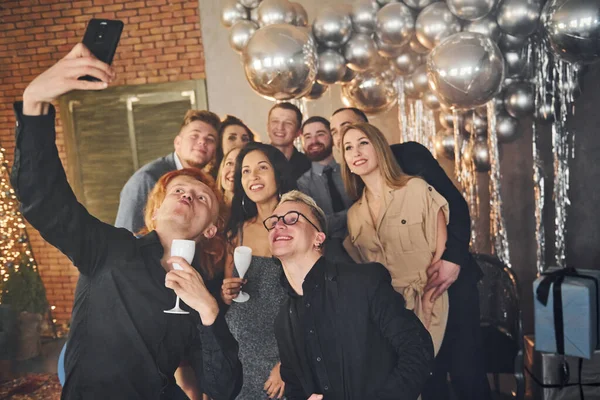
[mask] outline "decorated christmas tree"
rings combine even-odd
[[[10,184],[8,164],[5,155],[5,149],[0,147],[0,304],[9,304],[17,313],[26,312],[45,315],[48,310],[48,304],[44,286],[41,280],[26,230],[26,224],[19,210],[19,204],[14,191]]]

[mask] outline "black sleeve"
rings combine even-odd
[[[286,399],[291,400],[306,400],[307,398],[304,393],[302,386],[300,382],[292,368],[288,365],[287,361],[282,356],[280,370],[281,377],[285,384],[285,395]]]
[[[238,344],[230,331],[221,312],[214,323],[210,326],[198,325],[199,334],[195,343],[191,346],[188,358],[194,370],[201,388],[214,400],[227,400],[234,399],[239,393],[243,384],[242,366],[238,356]]]
[[[471,231],[469,209],[465,199],[427,148],[416,142],[405,142],[407,143],[391,145],[391,148],[400,166],[405,173],[421,177],[431,185],[445,198],[449,205],[450,219],[447,227],[448,237],[442,259],[455,263],[463,267],[469,265],[469,244]]]
[[[119,229],[100,221],[88,213],[84,206],[78,202],[68,182],[56,148],[55,117],[55,110],[52,105],[48,114],[40,116],[27,116],[22,114],[22,102],[17,102],[14,107],[17,120],[15,158],[11,176],[11,182],[21,206],[22,214],[41,235],[44,239],[69,257],[82,274],[87,275],[93,274],[97,266],[102,265],[106,255],[109,240],[116,240],[122,236]]]
[[[394,348],[398,358],[396,366],[390,373],[384,386],[379,388],[371,398],[384,399],[406,399],[417,400],[433,368],[434,356],[434,350],[432,341],[428,332],[413,312],[405,308],[404,298],[392,288],[390,275],[381,264],[373,264],[376,277],[370,285],[374,288],[370,294],[370,311],[372,320],[379,328],[382,334]]]

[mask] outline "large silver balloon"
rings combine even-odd
[[[377,56],[377,48],[373,39],[367,34],[358,33],[353,35],[345,45],[344,50],[344,56],[347,62],[347,66],[352,69],[359,72],[367,70],[372,64],[372,63]]]
[[[329,86],[328,85],[324,85],[317,82],[314,82],[310,92],[306,95],[304,97],[310,100],[314,100],[318,99],[322,97],[324,93],[326,93],[329,88]]]
[[[505,68],[506,66],[505,73],[506,77],[523,77],[526,71],[527,63],[527,57],[525,53],[524,49],[516,51],[508,51],[504,52]]]
[[[295,8],[289,0],[263,0],[258,7],[258,13],[259,25],[262,27],[274,24],[294,24],[296,19]]]
[[[394,85],[382,74],[369,71],[364,73],[359,73],[351,83],[342,86],[342,93],[345,103],[358,108],[368,114],[375,114],[386,111],[393,107],[396,103],[397,99],[397,93]]]
[[[483,139],[475,140],[471,148],[471,157],[475,166],[476,170],[479,172],[485,172],[489,171],[491,167],[490,160],[488,145],[487,140]]]
[[[436,1],[437,0],[404,0],[404,3],[410,7],[417,10],[420,10],[428,6]]]
[[[248,42],[253,35],[259,28],[258,24],[253,21],[247,20],[240,20],[233,25],[230,30],[229,35],[229,42],[232,48],[237,52],[241,54],[246,46]]]
[[[568,62],[592,63],[600,60],[600,3],[596,0],[548,0],[543,10],[542,17],[542,24],[552,48],[557,55]]]
[[[405,52],[406,45],[404,46],[400,46],[392,45],[382,42],[376,34],[375,36],[375,42],[377,49],[378,53],[383,57],[389,58],[393,58]]]
[[[249,18],[249,14],[247,9],[235,0],[227,0],[224,5],[222,9],[221,16],[221,21],[223,25],[227,27],[231,27],[235,23],[240,20],[245,20]]]
[[[342,79],[346,71],[346,60],[342,55],[335,50],[331,49],[327,49],[320,53],[318,57],[319,62],[318,63],[317,81],[322,84],[332,84]]]
[[[542,0],[503,0],[498,8],[497,15],[497,21],[502,31],[512,36],[525,37],[530,35],[537,30],[542,6]]]
[[[308,25],[308,15],[305,9],[300,3],[296,2],[291,3],[294,9],[295,17],[294,25],[303,27]]]
[[[496,0],[447,0],[448,6],[452,13],[463,20],[474,21],[482,18],[486,16],[490,13],[496,4]]]
[[[420,55],[409,50],[398,56],[394,60],[395,66],[397,71],[399,75],[406,75],[410,74],[422,63],[422,59]]]
[[[499,143],[507,143],[512,141],[519,137],[518,120],[512,117],[503,111],[502,113],[497,114],[496,119],[496,132]]]
[[[421,64],[411,75],[411,79],[414,85],[415,90],[421,95],[429,90],[429,83],[426,64]]]
[[[355,78],[357,73],[351,69],[346,66],[344,75],[343,76],[340,80],[339,83],[347,83],[351,81]]]
[[[505,109],[513,118],[520,118],[532,115],[535,109],[535,94],[533,85],[526,83],[515,83],[505,88],[504,101]]]
[[[411,10],[407,6],[402,3],[391,3],[381,8],[376,15],[376,32],[378,36],[384,43],[399,46],[403,46],[409,42],[414,32],[414,17]]]
[[[286,100],[301,97],[309,92],[316,77],[318,60],[315,46],[307,31],[302,28],[286,24],[276,24],[263,27],[254,34],[248,43],[243,53],[243,61],[246,77],[252,88],[261,95],[272,100]]]
[[[442,103],[446,103],[454,109],[470,109],[484,104],[490,100],[499,92],[504,76],[504,61],[497,45],[489,38],[481,34],[469,32],[460,32],[446,39],[433,49],[427,60],[427,64],[430,86]]]
[[[425,55],[429,53],[430,49],[422,45],[420,41],[418,39],[416,35],[411,38],[411,39],[409,43],[409,46],[411,50],[418,54]]]
[[[455,139],[453,130],[451,129],[446,129],[439,132],[438,133],[435,140],[435,145],[438,152],[442,154],[449,159],[454,160],[455,143]]]
[[[364,0],[354,4],[352,9],[351,18],[354,31],[360,33],[365,33],[369,34],[374,32],[376,27],[376,13],[378,10],[376,3],[370,0]]]
[[[464,27],[464,31],[480,33],[491,38],[495,42],[497,42],[500,36],[501,32],[499,27],[494,16],[493,15],[478,20],[467,23]]]
[[[520,37],[509,35],[505,33],[501,33],[500,37],[498,40],[498,45],[502,51],[518,51],[522,49],[527,42],[528,38],[526,37]]]
[[[331,6],[321,9],[313,23],[313,34],[318,42],[328,47],[335,48],[339,47],[346,43],[350,38],[352,33],[352,23],[351,18],[345,7],[337,6]]]
[[[461,25],[459,19],[449,11],[447,4],[443,2],[438,2],[428,6],[420,12],[416,20],[415,28],[416,36],[420,43],[426,48],[431,49],[437,45],[445,38],[461,31]]]
[[[245,7],[250,9],[254,9],[255,8],[260,4],[261,0],[239,0],[239,3]]]
[[[438,111],[441,107],[441,105],[439,99],[432,92],[428,90],[422,96],[422,100],[424,105],[429,109],[433,111]]]

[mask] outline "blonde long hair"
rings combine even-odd
[[[383,133],[376,127],[368,123],[361,122],[344,126],[342,130],[341,142],[342,146],[342,160],[341,167],[342,177],[346,191],[351,198],[356,199],[362,195],[365,185],[360,176],[353,174],[350,170],[345,158],[345,147],[343,144],[344,138],[347,132],[353,129],[362,132],[368,139],[374,147],[378,163],[379,172],[388,186],[396,189],[405,186],[412,176],[405,174],[397,162]]]

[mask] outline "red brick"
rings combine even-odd
[[[158,7],[147,7],[137,10],[139,11],[139,15],[153,15],[159,12],[160,11]]]
[[[168,18],[161,20],[162,25],[165,26],[171,26],[178,25],[183,23],[183,18]]]
[[[144,8],[146,5],[144,1],[139,1],[137,2],[128,2],[125,4],[125,8],[128,9],[135,9]]]
[[[148,83],[162,83],[170,81],[168,76],[157,76],[155,77],[148,77],[147,79]]]
[[[50,32],[48,33],[36,34],[35,36],[35,40],[39,40],[37,41],[51,39],[55,38],[55,33]]]
[[[140,23],[140,27],[141,29],[156,28],[161,26],[161,25],[160,21],[147,21],[149,22],[144,22]]]
[[[109,5],[107,5],[103,7],[104,11],[118,11],[123,9],[125,5],[121,4],[112,4],[112,3]]]
[[[47,32],[57,32],[66,30],[64,25],[58,25],[58,24],[56,25],[44,27]],[[38,29],[40,29],[39,27]],[[42,27],[41,29],[43,29]],[[30,31],[31,33],[31,30]]]
[[[133,49],[137,51],[152,49],[156,48],[154,43],[144,43],[142,44],[137,44],[133,46]]]
[[[114,4],[114,0],[95,0],[92,2],[96,5],[105,5]]]
[[[16,25],[16,28],[28,28],[33,26],[35,22],[31,21],[21,21],[23,22],[18,22],[15,24],[9,24],[13,26],[9,28],[7,27],[3,27],[6,31],[13,30]]]
[[[142,36],[141,39],[143,43],[160,41],[161,39],[162,41],[163,37],[162,35],[149,35],[147,36]]]
[[[194,26],[190,25],[179,25],[173,27],[173,32],[177,32],[188,31],[195,29]]]
[[[142,15],[140,16],[130,17],[129,22],[130,24],[144,22],[150,21],[150,16],[148,15]]]
[[[177,45],[180,46],[194,45],[198,44],[198,40],[193,38],[189,39],[182,39],[177,41]]]
[[[160,41],[155,44],[156,48],[164,48],[171,47],[176,45],[176,41],[174,40],[169,40],[167,41]]]
[[[67,10],[62,10],[61,13],[62,16],[77,16],[82,14],[82,10],[80,9],[71,9]]]
[[[182,39],[186,37],[186,32],[177,32],[173,33],[165,34],[164,37],[165,40]]]
[[[56,24],[64,25],[73,23],[74,22],[74,18],[72,17],[64,17],[62,18],[56,18],[55,20]]]
[[[144,37],[148,35],[149,35],[150,31],[147,29],[137,29],[139,30],[132,31],[130,32],[130,36],[135,37]]]
[[[119,18],[126,17],[130,17],[138,15],[138,11],[136,10],[129,10],[125,11],[120,11],[116,13],[116,16]]]
[[[176,17],[181,17],[192,16],[197,15],[196,10],[192,9],[183,9],[185,10],[180,10],[173,12],[173,16]]]
[[[147,6],[156,6],[169,4],[167,0],[147,0],[146,3]]]
[[[61,10],[70,9],[71,7],[71,6],[68,2],[66,3],[59,3],[51,4],[51,9],[54,10]]]
[[[161,61],[174,61],[178,59],[177,54],[164,54],[166,55],[161,55],[156,57],[156,60],[160,62]]]
[[[34,35],[25,35],[23,36],[18,36],[16,39],[17,42],[28,42],[34,40]]]
[[[51,6],[49,5],[44,5],[40,6],[35,6],[30,9],[35,12],[40,12],[49,11],[51,10]]]
[[[169,26],[162,26],[164,27],[155,28],[151,28],[150,30],[151,34],[156,35],[160,35],[170,33],[172,30],[173,29]]]
[[[151,15],[151,19],[154,20],[161,20],[165,19],[172,18],[172,14],[171,12],[168,12],[164,13],[155,13]]]
[[[88,0],[89,1],[76,1],[72,3],[72,8],[78,8],[85,9],[85,12],[89,14],[91,13],[88,9],[94,5],[93,2]]]
[[[56,47],[50,46],[49,47],[45,47],[39,48],[37,50],[38,54],[50,53],[55,52],[57,51]]]

